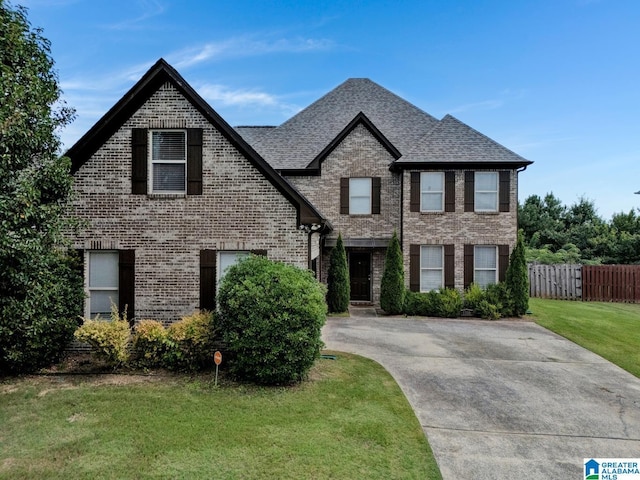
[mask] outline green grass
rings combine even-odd
[[[375,362],[360,357],[337,353],[337,360],[318,360],[307,382],[291,388],[260,388],[223,382],[215,388],[211,376],[185,377],[67,376],[6,379],[0,382],[0,479],[46,478],[51,479],[265,479],[269,478],[316,479],[441,479],[439,471],[418,421],[395,381]]]
[[[640,378],[640,305],[632,304],[592,302],[580,302],[540,299],[531,298],[529,304],[530,308],[538,324],[559,334],[586,348],[621,367],[636,376]]]

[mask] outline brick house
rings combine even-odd
[[[278,127],[230,127],[165,60],[159,60],[132,89],[68,151],[75,180],[75,213],[85,224],[73,241],[84,257],[87,298],[85,315],[106,314],[111,300],[123,307],[127,305],[130,318],[156,318],[167,323],[198,308],[214,308],[216,286],[226,267],[250,251],[315,271],[320,279],[326,281],[329,253],[341,232],[347,249],[354,301],[378,303],[385,249],[395,229],[400,237],[404,253],[407,288],[425,291],[442,285],[462,288],[474,281],[485,284],[502,279],[517,232],[517,173],[531,163],[448,115],[440,121],[367,79],[350,79]]]

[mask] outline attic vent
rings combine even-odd
[[[153,129],[187,129],[186,119],[167,118],[169,119],[150,119],[149,121],[148,128]]]

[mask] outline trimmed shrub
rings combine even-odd
[[[501,312],[502,304],[495,304],[491,303],[485,299],[480,300],[474,310],[475,314],[480,317],[486,319],[493,320],[498,320],[501,316]]]
[[[477,283],[473,283],[465,290],[464,295],[463,304],[465,308],[472,310],[475,312],[477,311],[479,303],[485,299],[485,292]]]
[[[459,291],[453,288],[441,288],[435,298],[436,302],[435,306],[435,315],[440,317],[455,318],[459,316],[463,305],[462,297]]]
[[[250,256],[229,268],[220,286],[218,297],[219,301],[219,312],[218,325],[229,354],[229,371],[238,378],[261,384],[290,384],[298,382],[305,378],[323,346],[321,339],[321,330],[326,318],[325,288],[313,277],[311,272],[258,256]]]
[[[434,304],[438,301],[434,298],[439,294],[435,291],[422,293],[420,292],[406,291],[403,309],[403,314],[414,316],[435,316],[436,309]]]
[[[167,332],[162,323],[154,320],[142,320],[136,325],[133,340],[133,350],[136,361],[140,366],[152,368],[163,366],[164,358],[168,348],[167,341]]]
[[[518,233],[518,239],[515,247],[511,254],[508,268],[506,272],[506,277],[505,281],[508,292],[512,302],[512,314],[520,316],[526,313],[528,309],[529,291],[528,272],[525,254],[525,250],[522,229]]]
[[[182,318],[181,320],[170,325],[166,333],[164,363],[167,368],[186,371],[195,371],[211,365],[215,351],[214,346],[214,316],[213,312],[202,311]]]
[[[341,235],[340,233],[336,245],[331,251],[330,262],[328,273],[327,285],[328,289],[326,297],[326,302],[330,312],[339,313],[348,311],[350,296],[350,285],[349,274],[346,255]]]
[[[405,295],[403,259],[399,241],[395,230],[386,252],[385,263],[381,283],[380,303],[383,310],[389,314],[397,314],[402,313]]]
[[[110,365],[116,367],[125,363],[129,357],[128,348],[130,337],[130,331],[129,324],[126,318],[126,313],[121,317],[118,311],[118,307],[112,303],[111,310],[111,320],[100,320],[98,316],[95,320],[85,319],[83,324],[75,331],[74,336],[78,341],[88,343],[92,348],[92,353],[100,359],[104,360]]]
[[[500,283],[488,285],[485,290],[485,299],[491,304],[495,305],[499,312],[501,317],[510,317],[513,313],[513,303],[508,290],[504,282],[500,282]]]

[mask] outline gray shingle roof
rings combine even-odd
[[[301,169],[306,167],[360,112],[364,113],[389,141],[401,152],[408,151],[421,136],[439,122],[435,118],[384,88],[368,79],[349,79],[278,127],[262,135],[252,136],[253,132],[243,130],[239,131],[263,157],[276,169]]]
[[[352,78],[341,84],[281,125],[275,128],[241,127],[235,128],[251,146],[276,170],[304,170],[360,113],[364,114],[388,141],[402,154],[394,164],[398,167],[407,167],[413,163],[473,163],[526,165],[530,162],[449,115],[439,120],[367,78]]]
[[[413,145],[412,149],[395,162],[399,165],[403,164],[421,162],[455,163],[457,162],[520,163],[529,164],[529,161],[465,124],[451,115],[446,115],[436,126]]]

